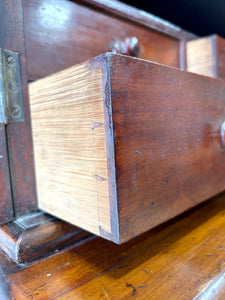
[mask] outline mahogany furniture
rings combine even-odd
[[[0,204],[0,246],[2,252],[0,256],[0,299],[21,299],[28,298],[39,299],[110,298],[126,298],[137,296],[148,299],[160,299],[167,293],[169,299],[180,299],[208,297],[215,297],[223,299],[224,294],[223,238],[224,232],[224,196],[211,200],[183,216],[150,231],[123,245],[117,245],[94,236],[69,224],[38,210],[37,203],[30,119],[30,106],[28,94],[28,83],[54,73],[103,53],[114,49],[115,43],[122,43],[128,38],[137,37],[140,49],[140,58],[186,70],[186,43],[197,38],[194,34],[190,34],[171,24],[116,1],[87,0],[83,1],[51,0],[40,1],[36,0],[1,0],[0,5],[0,48],[19,53],[23,94],[24,122],[16,122],[0,125]],[[204,140],[206,147],[219,147],[218,132],[215,137],[210,135],[210,129],[206,128],[206,136],[210,136],[209,140]],[[204,81],[223,86],[223,82],[196,76]],[[222,74],[224,62],[216,63],[217,75]],[[198,167],[199,172],[206,167],[207,163]],[[223,58],[223,46],[218,53]],[[218,177],[222,170],[218,166]],[[5,76],[1,71],[1,79]]]
[[[12,248],[4,242],[7,235],[11,240],[11,228],[17,228],[17,218],[25,216],[29,219],[28,227],[23,228],[22,236],[32,232],[34,222],[38,233],[38,223],[36,223],[36,214],[37,208],[32,145],[30,121],[30,111],[27,87],[29,82],[54,73],[60,70],[106,51],[113,49],[115,42],[124,41],[126,37],[136,36],[140,45],[140,58],[149,59],[169,65],[185,69],[185,41],[195,38],[195,35],[188,33],[173,25],[163,21],[149,14],[144,14],[133,8],[115,1],[72,1],[62,0],[54,1],[50,0],[43,2],[35,0],[20,0],[15,3],[11,0],[5,0],[0,3],[1,18],[0,35],[0,47],[6,49],[20,52],[20,59],[23,94],[23,100],[25,121],[9,123],[5,126],[1,124],[1,156],[2,154],[1,165],[4,170],[1,188],[2,209],[0,215],[1,224],[7,223],[0,230],[0,243],[4,243],[4,248],[10,256],[18,262],[20,259],[17,254],[22,252],[20,248],[22,238],[19,233],[13,240],[16,247]],[[40,230],[38,239],[40,246],[44,244],[45,238],[44,231]],[[45,256],[55,250],[55,245],[53,241],[46,249]],[[56,220],[47,215],[45,221],[47,226]],[[65,231],[58,239],[59,243],[67,236]],[[9,229],[7,225],[9,220],[14,220]],[[59,222],[59,226],[64,227],[64,222]],[[42,219],[39,223],[42,229]],[[74,234],[78,229],[74,227]]]
[[[30,84],[30,101],[37,184],[38,202],[40,208],[64,220],[117,243],[125,242],[203,201],[225,190],[224,172],[225,164],[225,155],[221,141],[221,127],[225,120],[225,82],[138,59],[111,53],[107,53],[100,56]]]

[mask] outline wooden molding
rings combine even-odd
[[[84,0],[81,2],[85,2],[89,5],[92,5],[96,7],[104,10],[112,14],[123,17],[136,23],[141,24],[156,31],[170,36],[177,39],[191,40],[197,37],[196,35],[184,30],[178,26],[177,26],[150,13],[136,8],[116,0]]]
[[[82,241],[87,237],[91,235],[90,234],[76,227],[55,218],[42,212],[37,212],[19,218],[10,223],[0,226],[0,248],[14,261],[19,264],[25,264],[49,255],[69,246]]]

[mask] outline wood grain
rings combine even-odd
[[[41,258],[49,256],[49,255],[74,244],[77,244],[86,239],[90,234],[78,228],[44,213],[39,211],[40,212],[33,213],[17,218],[17,220],[4,225],[0,226],[0,244],[5,253],[17,264],[26,264]]]
[[[112,0],[82,0],[90,6],[100,8],[109,13],[118,16],[120,16],[126,19],[143,25],[160,33],[162,33],[180,40],[191,40],[197,37],[195,34],[184,30],[178,26],[177,26],[150,13],[136,8],[116,0],[110,1]]]
[[[87,63],[73,67],[45,79],[30,84],[30,98],[36,170],[37,187],[39,207],[50,213],[99,235],[103,232],[111,237],[111,224],[109,190],[110,179],[108,173],[105,132],[108,122],[104,116],[103,89],[101,64],[94,62],[91,66]]]
[[[124,242],[175,216],[209,198],[225,190],[224,176],[225,158],[220,139],[220,127],[224,121],[225,111],[224,101],[225,85],[223,81],[182,71],[177,69],[125,56],[107,53],[83,64],[71,68],[36,82],[30,85],[31,104],[36,162],[37,185],[40,207],[72,223],[116,242]],[[94,167],[91,157],[99,159],[98,166]],[[97,194],[102,193],[102,198]]]
[[[112,103],[117,191],[117,196],[121,241],[127,240],[173,217],[224,190],[225,186],[223,166],[225,166],[225,156],[221,146],[220,135],[220,128],[224,120],[225,112],[224,101],[225,85],[223,81],[194,74],[132,58],[117,55],[110,57],[111,99]]]
[[[225,283],[224,278],[225,266],[224,262],[225,228],[224,216],[225,212],[225,196],[223,195],[205,203],[182,216],[150,231],[131,241],[122,245],[117,245],[100,238],[96,238],[78,247],[74,247],[69,250],[61,252],[39,262],[28,266],[16,266],[0,253],[0,261],[1,266],[0,279],[0,287],[1,299],[13,299],[17,300],[30,299],[40,299],[44,300],[63,299],[151,299],[155,300],[162,299],[175,300],[198,299],[207,299],[212,300],[225,298]]]
[[[0,124],[0,224],[2,224],[11,221],[14,217],[13,204],[12,202],[11,187],[9,169],[8,158],[7,147],[7,143],[5,133],[5,126],[4,124]]]
[[[9,123],[6,128],[7,134],[7,141],[11,180],[14,210],[15,216],[19,216],[37,209],[34,172],[34,167],[32,146],[30,122],[29,103],[27,88],[27,76],[23,26],[22,4],[21,0],[16,1],[12,0],[4,0],[0,2],[0,47],[21,53],[20,54],[21,71],[24,111],[25,117],[25,122],[21,122]]]
[[[215,36],[208,36],[210,37],[205,37],[201,38],[191,41],[187,42],[187,69],[188,71],[196,73],[213,77],[217,77],[216,66],[216,62],[215,41]]]
[[[146,59],[159,62],[163,64],[179,67],[179,35],[182,31],[177,30],[177,38],[165,35],[148,27],[144,27],[140,24],[130,22],[130,20],[120,18],[118,15],[112,14],[110,9],[108,15],[105,11],[98,10],[84,3],[83,1],[78,3],[65,0],[47,0],[43,1],[35,0],[23,0],[25,40],[28,68],[28,76],[30,80],[35,80],[59,71],[111,50],[115,41],[123,41],[127,37],[137,37],[140,45],[140,57]],[[113,2],[112,5],[117,4],[118,9],[120,4]],[[124,5],[121,4],[121,12]],[[40,49],[44,49],[44,54]]]
[[[221,37],[216,35],[210,36],[191,41],[187,43],[187,70],[196,73],[218,78],[225,79],[225,39]]]

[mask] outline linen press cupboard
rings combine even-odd
[[[29,1],[14,2],[7,0],[1,2],[0,47],[9,51],[2,51],[2,85],[6,96],[4,104],[9,104],[9,122],[1,125],[1,213],[1,225],[0,237],[1,247],[16,263],[28,263],[71,245],[86,241],[90,237],[89,233],[38,210],[35,179],[28,90],[28,85],[30,81],[32,114],[36,114],[32,105],[33,97],[40,101],[39,97],[52,89],[43,90],[48,81],[57,87],[66,78],[69,66],[76,86],[64,86],[66,95],[75,93],[83,82],[76,79],[76,68],[84,68],[88,64],[87,73],[83,80],[99,87],[105,82],[112,98],[106,98],[100,90],[101,109],[108,101],[112,103],[113,134],[111,142],[103,126],[109,116],[102,111],[101,122],[97,118],[90,129],[92,139],[97,130],[101,129],[105,147],[114,144],[115,156],[107,156],[104,149],[104,174],[112,176],[114,182],[98,174],[91,178],[97,192],[108,189],[108,182],[113,185],[112,193],[118,197],[113,199],[110,194],[102,195],[110,210],[99,213],[100,207],[95,207],[88,217],[87,223],[93,218],[94,222],[87,226],[82,218],[80,223],[72,220],[73,216],[63,216],[64,219],[109,239],[119,242],[126,241],[213,196],[224,190],[223,174],[224,154],[221,133],[224,115],[224,81],[185,72],[177,69],[189,70],[201,74],[223,78],[224,62],[223,38],[215,36],[201,39],[176,27],[121,3],[113,1]],[[20,55],[20,66],[23,100],[12,107],[8,101],[18,89],[13,89],[20,80],[19,76],[10,83],[10,77],[4,78],[6,70],[14,70],[16,62],[13,58],[17,51]],[[49,188],[47,200],[39,198],[40,207],[50,204],[52,208],[46,207],[46,211],[62,217],[60,213],[61,194],[57,200],[57,185],[51,192]],[[34,147],[41,146],[42,133],[51,122],[49,111],[44,108],[43,112],[44,128],[37,128],[34,122]],[[138,55],[141,60],[114,54],[106,54],[83,64],[83,62],[109,51]],[[40,179],[37,171],[37,190],[40,194],[45,192],[39,186]],[[39,85],[40,91],[33,95],[32,88]],[[40,167],[42,162],[37,157],[36,170]],[[58,140],[52,140],[51,151]],[[83,217],[88,212],[84,206],[82,213]],[[48,181],[43,172],[41,181]],[[67,126],[68,116],[65,116],[65,123],[61,124]],[[63,166],[59,164],[58,170],[63,172]],[[39,114],[36,125],[41,124]],[[149,138],[153,147],[150,152]],[[97,108],[93,102],[92,111]],[[63,111],[63,104],[57,111]],[[109,227],[104,227],[105,219]],[[95,75],[93,79],[89,79],[91,74]],[[60,113],[60,122],[64,121]],[[108,165],[115,159],[114,165]],[[133,46],[132,37],[136,38]],[[66,154],[61,153],[61,160]],[[52,160],[51,166],[57,162]],[[57,109],[55,105],[50,110]],[[17,121],[16,117],[24,119]],[[150,96],[151,104],[147,101]],[[57,100],[57,93],[53,94]],[[40,153],[46,150],[40,149]]]

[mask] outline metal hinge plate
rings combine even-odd
[[[19,55],[18,53],[3,49],[0,48],[0,123],[6,124],[10,122],[15,122],[24,121],[24,113],[23,104],[22,89],[21,81],[20,62]]]

